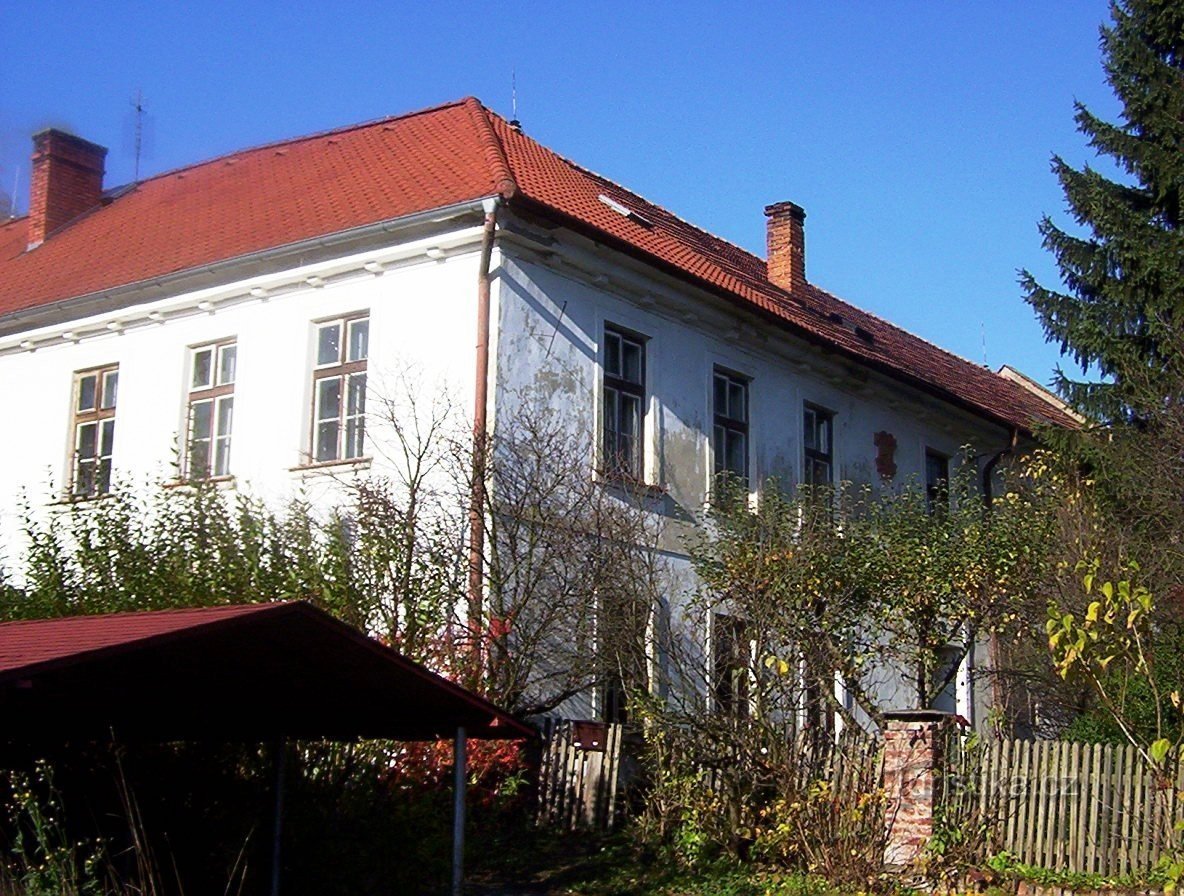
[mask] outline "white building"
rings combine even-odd
[[[105,191],[102,148],[52,129],[36,136],[29,215],[0,225],[0,377],[8,424],[0,448],[0,544],[19,554],[16,508],[20,491],[66,499],[100,496],[115,476],[213,476],[279,495],[333,472],[382,467],[363,425],[366,381],[411,366],[430,383],[446,383],[466,408],[485,393],[484,412],[493,427],[525,386],[538,385],[598,437],[589,449],[590,467],[612,467],[652,488],[664,507],[699,511],[716,470],[733,469],[755,483],[773,474],[795,482],[946,476],[948,460],[969,443],[984,459],[1026,437],[1037,420],[1066,421],[1065,411],[1036,390],[960,359],[832,296],[806,280],[802,210],[788,202],[768,206],[768,260],[751,255],[555,154],[471,99],[420,112],[244,151]],[[483,313],[482,282],[488,285],[489,359],[485,374],[474,360]],[[969,714],[971,696],[962,688],[958,707]]]

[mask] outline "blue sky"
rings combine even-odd
[[[975,362],[991,364],[1010,363],[1045,382],[1060,358],[1020,296],[1015,269],[1027,266],[1046,282],[1056,282],[1056,270],[1040,246],[1036,223],[1043,212],[1066,224],[1062,197],[1048,167],[1053,150],[1077,165],[1093,158],[1071,122],[1075,98],[1111,119],[1118,112],[1100,68],[1096,29],[1108,16],[1105,0],[970,3],[932,2],[633,3],[278,3],[8,2],[0,55],[0,187],[27,203],[29,136],[46,125],[60,126],[109,147],[108,185],[133,179],[131,98],[141,89],[149,111],[143,173],[151,174],[259,143],[420,108],[471,94],[509,116],[512,72],[516,72],[519,116],[528,132],[549,146],[751,251],[764,254],[764,205],[789,198],[807,209],[807,274],[813,282]]]

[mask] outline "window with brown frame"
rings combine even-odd
[[[203,479],[229,475],[237,353],[237,343],[231,339],[195,347],[191,352],[185,461],[184,470],[187,479]]]
[[[364,453],[369,318],[365,313],[316,324],[316,355],[313,376],[313,409],[310,456],[314,462],[321,463],[362,457]]]
[[[645,342],[643,338],[606,325],[604,336],[604,374],[603,467],[605,473],[640,481],[644,476],[643,446],[645,391]]]
[[[746,718],[749,714],[750,655],[749,628],[745,619],[731,615],[716,613],[713,617],[712,650],[713,691],[715,709],[718,713],[736,718]]]
[[[926,506],[929,515],[939,515],[949,511],[950,494],[949,496],[950,462],[949,457],[930,449],[925,451]]]
[[[713,375],[713,464],[717,481],[726,479],[742,487],[747,487],[749,474],[748,465],[749,413],[749,381],[745,378],[717,367]]]
[[[111,486],[111,464],[113,448],[118,381],[118,364],[75,373],[74,381],[71,466],[71,494],[76,497],[93,497],[109,493]]]
[[[803,423],[804,464],[803,469],[803,483],[808,486],[830,486],[834,483],[833,471],[834,459],[833,430],[834,414],[808,403],[804,406]]]

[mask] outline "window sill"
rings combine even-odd
[[[369,456],[361,457],[309,463],[289,468],[289,472],[298,478],[307,478],[323,476],[331,476],[341,473],[352,473],[364,471],[370,469],[374,459]]]
[[[173,478],[161,483],[165,489],[187,489],[194,490],[199,487],[211,487],[218,490],[225,490],[234,489],[236,481],[234,475],[226,475],[191,479]]]
[[[627,475],[596,470],[596,480],[607,487],[616,489],[634,496],[652,499],[662,499],[668,494],[666,487],[656,484],[651,484]]]
[[[55,500],[50,502],[45,506],[57,508],[67,508],[77,505],[89,505],[103,500],[112,497],[113,492],[105,492],[101,493],[83,495],[67,494],[61,495]]]

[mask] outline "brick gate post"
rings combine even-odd
[[[884,864],[891,868],[902,868],[911,865],[921,853],[934,830],[934,812],[941,795],[944,773],[946,739],[954,724],[954,715],[934,710],[913,710],[885,713],[884,748],[881,784],[887,797],[886,812],[887,829],[884,851]]]

